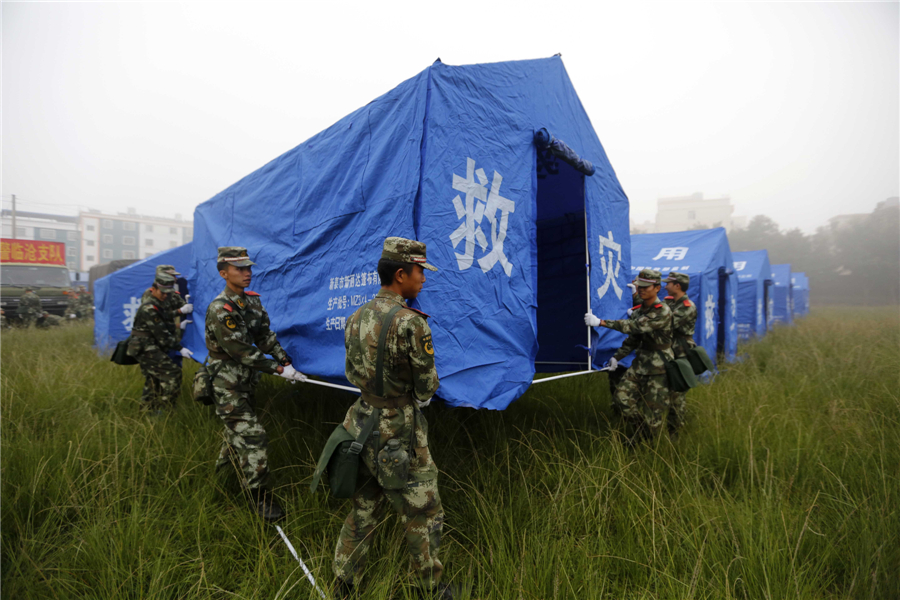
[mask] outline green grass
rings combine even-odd
[[[746,358],[688,396],[690,420],[675,448],[667,440],[630,452],[612,434],[606,376],[580,377],[539,385],[503,413],[434,407],[426,409],[447,519],[441,556],[449,578],[467,589],[460,597],[531,599],[572,598],[900,598],[900,322],[896,309],[822,311],[741,349]],[[187,369],[180,406],[163,420],[141,417],[136,409],[142,383],[138,368],[116,366],[93,353],[89,326],[75,326],[51,331],[9,331],[2,334],[2,457],[2,592],[4,598],[314,598],[311,588],[273,529],[252,516],[232,484],[213,474],[221,427],[211,410],[190,401],[188,385],[193,369]],[[307,492],[314,461],[328,434],[352,402],[351,395],[264,377],[258,394],[263,421],[270,434],[270,464],[289,515],[283,528],[323,584],[330,584],[330,558],[348,503]],[[366,598],[404,598],[408,594],[405,547],[396,516],[389,515],[373,548],[366,583]]]

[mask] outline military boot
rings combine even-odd
[[[419,597],[423,600],[453,600],[454,596],[453,588],[449,584],[439,583],[429,589],[419,589]]]
[[[354,586],[343,579],[338,578],[335,583],[332,589],[332,597],[336,600],[350,600],[358,597]]]
[[[263,489],[251,489],[249,501],[252,509],[267,522],[277,522],[285,517],[285,512],[274,496],[271,492]]]

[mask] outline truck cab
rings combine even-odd
[[[67,292],[71,285],[69,273],[64,260],[64,244],[56,242],[44,242],[25,240],[2,239],[2,251],[0,257],[0,303],[7,319],[15,319],[20,297],[25,291],[26,287],[31,287],[40,298],[42,307],[48,313],[60,316],[64,315],[68,301]]]

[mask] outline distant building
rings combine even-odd
[[[92,210],[79,213],[79,228],[82,233],[82,257],[81,270],[87,271],[93,266],[120,259],[144,259],[160,251],[176,247],[193,240],[193,225],[191,221],[184,221],[178,214],[174,220],[137,214],[132,208],[127,213],[107,214]]]
[[[12,230],[12,213],[10,209],[2,209],[2,238],[15,237],[21,239],[57,241],[66,243],[66,263],[71,272],[86,272],[93,266],[119,259],[143,259],[157,252],[185,244],[193,240],[193,222],[184,220],[178,215],[173,219],[139,215],[131,208],[125,213],[107,214],[92,210],[80,212],[76,215],[62,215],[16,210],[16,234]]]
[[[71,216],[22,211],[16,211],[16,231],[14,236],[12,229],[12,211],[8,209],[2,209],[2,237],[32,240],[41,240],[61,242],[65,243],[65,251],[67,267],[71,271],[78,271],[81,260],[81,240],[77,217]]]
[[[873,214],[871,213],[856,213],[852,214],[844,214],[831,217],[828,222],[830,228],[838,230],[851,225],[862,222]],[[885,200],[878,203],[873,212],[881,210],[900,206],[900,197],[890,197]]]
[[[728,231],[746,226],[746,217],[733,217],[734,208],[729,197],[725,196],[720,198],[710,199],[704,199],[703,194],[698,192],[688,196],[662,198],[658,199],[658,206],[655,227],[655,232],[660,233],[719,227],[723,227]]]

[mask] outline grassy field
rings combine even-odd
[[[448,577],[466,589],[459,597],[530,599],[581,598],[771,598],[900,598],[900,321],[896,309],[818,310],[794,327],[779,329],[762,341],[742,347],[743,360],[689,395],[690,420],[678,443],[626,450],[612,434],[606,375],[569,379],[537,386],[505,412],[428,407],[432,451],[439,466],[447,523],[441,555]],[[4,598],[314,598],[314,593],[273,528],[251,515],[230,481],[216,477],[213,466],[222,428],[209,408],[193,403],[188,395],[189,367],[178,409],[162,419],[141,417],[136,409],[142,383],[138,367],[119,367],[95,355],[88,325],[51,331],[11,331],[2,334],[2,431],[2,594]],[[282,527],[322,583],[330,585],[330,558],[348,504],[307,490],[314,463],[327,435],[354,399],[350,395],[264,377],[258,397],[271,445],[270,462],[288,517]],[[367,598],[404,598],[408,594],[405,547],[396,516],[388,516],[373,549],[365,589]]]

